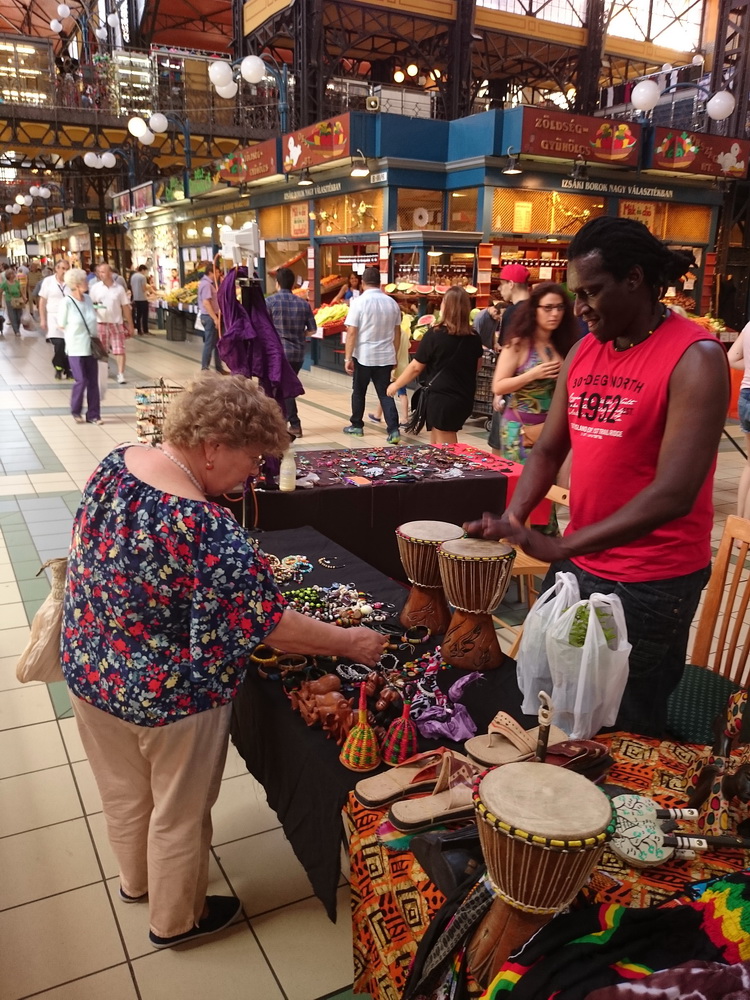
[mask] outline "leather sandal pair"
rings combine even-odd
[[[366,808],[375,809],[381,808],[407,796],[432,792],[435,789],[443,769],[451,765],[445,762],[451,757],[463,764],[470,764],[467,758],[444,747],[414,755],[395,767],[359,781],[354,788],[354,793],[357,798]]]
[[[505,712],[498,712],[489,725],[487,734],[474,737],[465,742],[464,747],[470,758],[486,767],[493,767],[508,763],[523,761],[532,759],[535,753],[539,731],[538,727],[526,731],[518,722]],[[567,741],[567,734],[552,724],[549,731],[548,744],[554,744]]]

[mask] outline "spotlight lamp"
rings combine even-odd
[[[298,181],[298,186],[312,186],[314,182],[310,174],[309,168],[305,168],[302,172],[300,177]]]
[[[406,68],[406,74],[412,78],[417,76],[419,72],[418,66],[414,63],[410,63]]]
[[[399,83],[403,83],[405,79],[405,74],[403,70],[398,67],[394,72],[393,76],[394,82]]]
[[[588,164],[583,155],[579,153],[574,162],[570,175],[573,180],[584,181],[588,179]]]
[[[361,149],[357,149],[357,152],[359,159],[354,160],[350,174],[351,177],[364,177],[369,176],[370,170],[365,157]]]
[[[515,149],[511,146],[509,146],[506,153],[507,159],[507,163],[502,172],[507,175],[512,175],[521,174],[522,170],[519,165],[520,151]]]

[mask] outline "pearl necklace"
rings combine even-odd
[[[181,462],[169,452],[161,446],[159,446],[163,455],[171,461],[185,473],[200,493],[205,494],[205,490],[187,466]]]

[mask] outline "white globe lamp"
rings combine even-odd
[[[8,213],[8,214],[12,213],[14,205],[10,204],[6,204],[5,209],[6,213]]]
[[[167,131],[169,123],[167,118],[163,113],[157,112],[152,115],[149,119],[148,125],[151,131],[157,134],[165,133]]]
[[[108,34],[108,30],[106,26],[100,26],[95,29],[95,34],[97,38],[103,41],[107,40]]]
[[[12,214],[19,214],[22,210],[20,204],[16,204],[12,206]]]
[[[24,196],[21,194],[17,194],[14,199],[16,204],[20,205],[24,203]]]
[[[145,132],[139,137],[139,141],[143,144],[147,145],[151,145],[155,139],[155,135],[151,130],[147,128]]]
[[[71,11],[69,6],[64,3],[58,4],[57,11],[58,17],[61,19],[65,19],[70,16]]]
[[[222,99],[231,99],[235,97],[238,91],[238,84],[234,81],[225,86],[219,86],[216,88],[216,92]]]
[[[262,59],[255,55],[249,55],[242,60],[240,66],[240,72],[243,79],[252,84],[259,84],[264,77],[266,72],[266,67]]]
[[[117,13],[112,12],[108,15],[106,19],[109,26],[114,27],[118,25],[119,19]]]
[[[233,78],[232,68],[229,62],[222,60],[216,60],[209,65],[208,74],[211,81],[216,87],[227,86],[232,82]]]
[[[51,198],[51,189],[43,185],[39,190],[39,194],[44,200]]]
[[[641,80],[633,89],[631,95],[631,103],[637,110],[646,112],[653,110],[659,100],[660,94],[660,88],[658,83],[653,80]]]
[[[127,127],[130,134],[136,138],[140,139],[145,132],[148,131],[148,126],[145,120],[137,116],[134,116],[129,119]]]
[[[115,154],[110,151],[105,151],[101,157],[102,164],[104,168],[110,169],[116,167],[116,158]]]
[[[706,111],[710,119],[717,121],[721,121],[731,116],[735,108],[736,101],[733,95],[727,91],[719,91],[710,98],[706,105]]]
[[[98,156],[92,150],[84,154],[84,164],[91,168],[96,168],[98,163]]]
[[[49,22],[50,29],[54,32],[60,34],[63,30],[63,26],[61,22],[56,17]]]
[[[31,195],[27,194],[23,199],[23,203],[26,207],[30,207],[33,203],[33,199]]]
[[[40,188],[36,185],[32,185],[29,189],[29,194],[33,197],[38,197],[40,194]]]

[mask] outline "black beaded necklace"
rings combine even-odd
[[[668,311],[662,306],[660,306],[660,311],[657,320],[652,329],[649,330],[643,339],[636,342],[631,341],[631,342],[622,347],[618,347],[614,340],[612,343],[613,349],[619,353],[626,351],[644,342],[652,335],[665,319]]]

